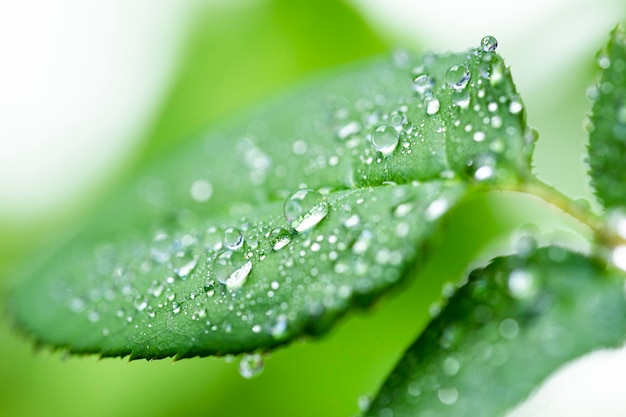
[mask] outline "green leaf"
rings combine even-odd
[[[73,351],[136,358],[184,357],[266,350],[305,335],[322,333],[349,309],[369,303],[423,265],[436,237],[440,217],[466,195],[469,182],[515,181],[528,174],[531,143],[527,139],[524,114],[501,58],[493,52],[474,49],[462,54],[430,55],[418,59],[402,52],[391,60],[376,60],[331,73],[249,113],[239,116],[151,165],[100,209],[86,226],[62,248],[40,263],[33,260],[29,278],[12,296],[10,308],[21,328],[42,342]],[[458,80],[459,65],[468,71]],[[466,94],[470,101],[454,99]]]
[[[626,38],[623,28],[616,27],[612,32],[606,49],[599,54],[598,62],[603,71],[602,77],[597,88],[597,96],[594,100],[591,119],[592,125],[589,141],[589,158],[591,182],[597,196],[606,208],[621,207],[626,207],[626,172],[623,168],[626,161]]]
[[[547,247],[528,254],[497,258],[488,266],[471,273],[467,284],[460,288],[440,314],[408,350],[387,380],[366,415],[371,416],[392,415],[396,417],[413,416],[500,416],[527,397],[545,378],[567,362],[595,349],[621,346],[626,326],[626,303],[623,292],[624,276],[606,270],[606,266],[597,261],[558,247]]]

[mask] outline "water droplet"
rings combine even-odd
[[[454,105],[464,109],[468,108],[470,103],[470,96],[468,91],[464,90],[457,90],[459,91],[454,91],[452,95],[452,98]]]
[[[507,285],[511,295],[516,298],[527,298],[532,296],[537,292],[536,280],[534,274],[527,270],[519,269],[511,272],[508,278]]]
[[[273,338],[279,340],[286,336],[288,324],[287,315],[282,314],[277,317],[276,321],[270,328],[270,333]]]
[[[182,251],[173,256],[171,264],[173,269],[176,275],[181,278],[185,278],[196,268],[197,264],[197,258],[189,251]]]
[[[626,105],[619,107],[617,111],[617,119],[619,123],[626,124]]]
[[[368,410],[370,408],[371,402],[372,401],[370,396],[366,395],[362,395],[361,397],[360,395],[357,401],[357,405],[360,411],[364,412]]]
[[[244,237],[242,233],[239,229],[232,227],[228,227],[230,228],[225,229],[223,233],[222,240],[224,247],[233,251],[237,250],[243,246],[244,241]]]
[[[361,128],[361,126],[358,122],[354,121],[352,121],[342,126],[337,129],[337,138],[341,140],[343,140],[359,132]]]
[[[426,108],[426,112],[428,115],[432,115],[437,114],[440,108],[440,103],[438,99],[433,97],[430,97],[425,100]]]
[[[440,217],[445,213],[446,213],[450,206],[450,202],[445,198],[442,197],[437,199],[430,203],[426,210],[424,215],[426,220],[431,221],[438,219]]]
[[[451,87],[456,90],[460,90],[464,89],[467,85],[470,79],[471,75],[467,67],[463,65],[455,65],[450,67],[446,73],[446,83]]]
[[[516,114],[520,113],[523,109],[523,105],[520,98],[518,97],[513,97],[509,105],[509,112],[512,114]]]
[[[433,79],[426,75],[421,75],[414,78],[413,83],[413,87],[416,92],[422,96],[426,96],[431,95],[434,87],[434,83]]]
[[[168,261],[172,253],[172,247],[173,243],[171,238],[167,234],[163,233],[157,233],[153,239],[150,251],[152,257],[156,262],[160,263],[164,263]]]
[[[407,120],[406,115],[398,111],[393,111],[389,116],[389,121],[393,126],[397,128],[401,128],[403,124],[405,124]]]
[[[344,220],[343,225],[348,228],[352,228],[360,224],[360,218],[357,214],[353,214],[353,215]]]
[[[477,142],[481,142],[485,140],[486,136],[485,132],[481,131],[478,131],[473,134],[473,140]]]
[[[607,56],[603,54],[600,54],[597,59],[598,66],[602,69],[607,69],[610,67],[611,63],[610,58]]]
[[[291,234],[285,229],[281,227],[277,227],[270,231],[268,237],[273,250],[277,251],[283,248],[289,244],[291,240]]]
[[[451,405],[455,403],[458,399],[458,392],[456,388],[452,387],[448,388],[442,388],[438,390],[438,397],[441,402],[442,403],[446,405]]]
[[[446,375],[453,376],[457,374],[459,372],[460,368],[460,364],[457,359],[453,357],[449,357],[444,360],[443,365],[443,370]]]
[[[475,180],[480,181],[484,181],[493,178],[496,172],[496,161],[494,157],[489,154],[479,154],[470,162],[469,166],[471,175]]]
[[[325,218],[329,211],[329,206],[322,194],[317,191],[310,189],[302,189],[297,191],[288,197],[284,204],[283,209],[284,216],[290,226],[298,232],[303,232],[312,228]]]
[[[212,185],[208,180],[202,179],[198,179],[192,183],[190,190],[190,194],[192,199],[197,202],[204,202],[208,201],[211,197],[213,193],[213,189]]]
[[[392,153],[398,145],[399,141],[399,135],[397,131],[391,126],[387,125],[380,125],[375,128],[371,135],[371,143],[373,147],[384,155],[388,155]]]
[[[519,325],[516,320],[508,318],[502,321],[499,326],[499,331],[502,336],[507,339],[514,339],[518,335],[519,331]]]
[[[626,245],[621,245],[614,248],[611,254],[611,262],[618,268],[626,272]]]
[[[487,35],[482,38],[481,43],[481,49],[485,52],[495,51],[498,45],[498,42],[496,38],[492,36]]]
[[[358,254],[362,254],[366,252],[370,245],[372,238],[373,240],[373,235],[371,231],[367,230],[363,230],[354,244],[352,248],[353,253]]]
[[[251,354],[247,354],[242,356],[239,363],[239,371],[242,377],[247,379],[251,379],[259,376],[263,372],[264,366],[263,360],[260,354],[256,353]]]
[[[217,281],[225,285],[229,289],[236,289],[242,287],[245,283],[252,268],[252,262],[245,257],[243,253],[240,252],[224,251],[217,256],[213,262],[213,273]]]

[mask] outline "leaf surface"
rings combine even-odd
[[[525,114],[501,57],[491,50],[472,49],[464,53],[414,57],[405,52],[395,54],[392,60],[374,60],[330,73],[246,114],[238,115],[170,155],[152,163],[135,180],[122,187],[65,246],[41,262],[32,261],[28,280],[13,294],[9,308],[22,328],[44,343],[79,352],[136,358],[184,357],[266,350],[301,336],[323,332],[351,307],[366,305],[424,264],[437,232],[440,218],[466,195],[473,182],[516,181],[528,174],[532,144],[525,123]]]
[[[606,208],[626,207],[626,171],[624,167],[626,160],[626,37],[623,28],[618,27],[612,31],[607,48],[598,55],[598,63],[603,70],[602,77],[596,91],[597,96],[594,101],[591,115],[592,128],[589,139],[589,158],[591,182],[597,196]]]
[[[541,382],[565,363],[596,349],[620,346],[623,342],[626,323],[626,304],[623,292],[624,277],[620,274],[608,271],[600,262],[558,247],[547,247],[530,254],[496,258],[488,267],[471,272],[468,282],[451,299],[440,315],[434,320],[407,351],[385,383],[366,416],[392,415],[397,417],[410,416],[501,416],[528,396]]]

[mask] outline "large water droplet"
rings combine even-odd
[[[495,51],[498,45],[498,42],[496,38],[492,36],[487,35],[482,38],[481,43],[481,49],[485,52]]]
[[[494,177],[496,173],[496,160],[492,155],[488,154],[479,154],[470,162],[469,166],[471,175],[475,180],[480,181],[485,181],[490,179]]]
[[[213,262],[213,273],[217,281],[225,285],[229,289],[236,289],[242,287],[245,283],[252,268],[252,262],[246,258],[244,254],[240,252],[224,251],[217,256]]]
[[[190,251],[184,251],[176,254],[172,259],[172,267],[177,276],[181,278],[185,278],[196,268],[197,264],[197,258],[192,255]]]
[[[254,378],[258,376],[263,372],[264,366],[263,360],[260,354],[255,353],[253,354],[249,354],[243,355],[239,363],[239,371],[242,377],[249,379]]]
[[[223,244],[226,248],[234,251],[242,247],[244,242],[244,237],[242,233],[239,229],[232,227],[226,228],[223,234],[222,239]]]
[[[396,148],[399,142],[399,135],[397,131],[391,126],[387,125],[380,125],[374,129],[371,135],[371,142],[373,147],[384,155],[388,155],[392,153]]]
[[[460,90],[465,88],[469,81],[471,76],[470,72],[466,66],[462,65],[455,65],[450,67],[446,73],[446,83],[451,87],[456,90]]]
[[[310,189],[301,189],[289,196],[285,202],[283,208],[284,216],[290,226],[298,232],[303,232],[312,228],[318,224],[321,220],[325,218],[329,211],[329,206],[322,194],[317,191]]]

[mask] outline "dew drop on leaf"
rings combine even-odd
[[[458,399],[459,394],[458,393],[457,389],[453,387],[448,387],[450,388],[443,388],[439,389],[438,393],[438,397],[441,402],[442,403],[446,405],[451,405],[455,403]]]
[[[277,251],[283,248],[289,244],[291,240],[291,236],[289,232],[285,229],[281,227],[278,227],[271,230],[268,236],[271,245],[273,250]]]
[[[482,38],[481,43],[481,48],[484,52],[488,52],[495,51],[498,45],[498,42],[496,38],[492,36],[487,35]]]
[[[190,190],[190,194],[192,199],[197,202],[204,202],[208,201],[211,197],[213,193],[213,189],[212,184],[208,181],[204,179],[198,179],[192,183]]]
[[[303,232],[312,228],[325,218],[329,211],[329,206],[322,194],[315,190],[309,189],[301,189],[290,195],[286,200],[283,206],[283,210],[284,216],[287,222],[292,228],[298,232]]]
[[[242,377],[247,379],[251,379],[259,376],[263,372],[264,368],[264,364],[261,355],[257,353],[247,354],[242,356],[239,363],[239,372]]]
[[[224,232],[222,238],[223,245],[228,249],[235,251],[241,248],[244,242],[244,238],[242,233],[239,229],[232,227],[228,227]]]
[[[216,280],[222,284],[226,285],[227,289],[234,289],[242,287],[245,283],[252,268],[252,262],[245,257],[243,253],[230,251],[227,250],[220,253],[213,261],[213,273]]]
[[[438,99],[433,97],[430,97],[425,100],[426,108],[426,113],[429,115],[433,115],[439,112],[440,107],[440,103]]]
[[[387,125],[380,125],[374,129],[371,135],[371,143],[373,147],[384,155],[388,155],[392,153],[396,148],[399,142],[399,135],[397,131],[391,126]]]
[[[150,253],[153,260],[159,263],[164,263],[168,261],[171,255],[173,241],[171,239],[167,234],[163,233],[157,233],[155,237],[153,238]]]
[[[520,99],[521,98],[514,96],[511,100],[510,104],[509,105],[509,112],[512,114],[517,114],[521,112],[523,108],[523,105]]]
[[[512,271],[508,278],[507,283],[509,293],[515,298],[527,298],[533,296],[537,290],[537,283],[534,274],[527,270],[521,269],[517,269]]]
[[[467,67],[463,65],[454,65],[448,69],[445,76],[446,82],[449,86],[456,90],[460,90],[464,89],[467,85],[470,79],[471,74]]]
[[[434,87],[434,81],[429,76],[425,75],[421,75],[414,78],[413,83],[413,87],[416,92],[422,96],[426,96],[431,95]]]
[[[481,131],[476,131],[473,135],[473,140],[477,142],[482,142],[485,140],[486,136],[485,132]]]

